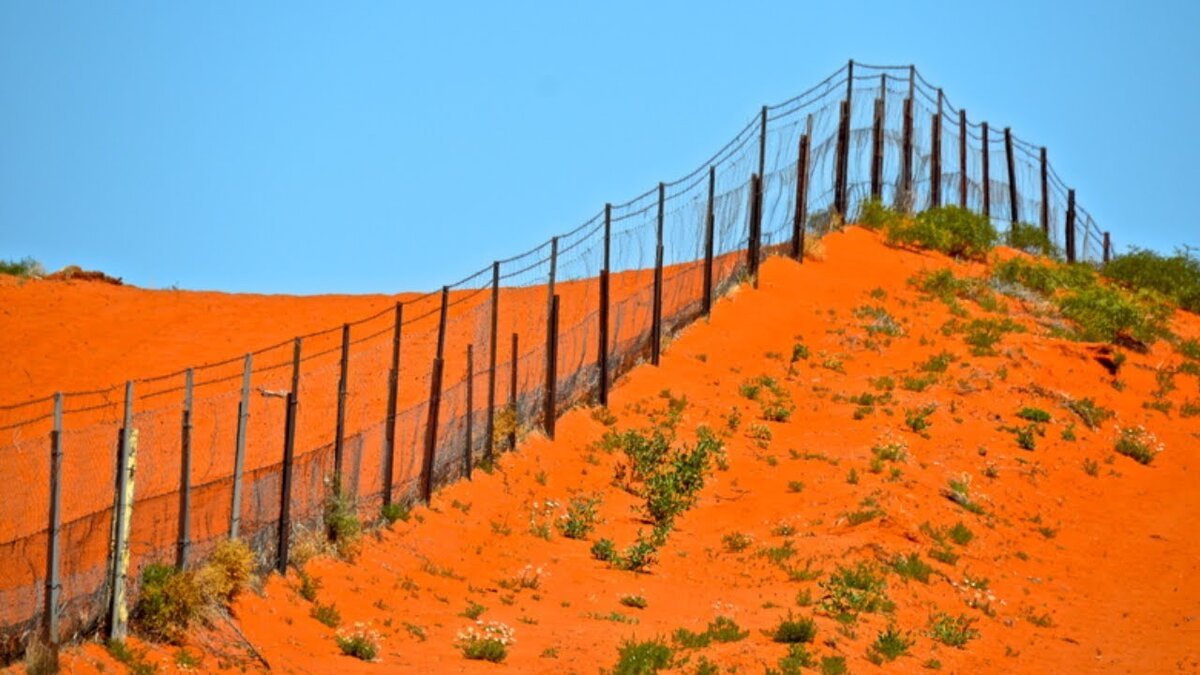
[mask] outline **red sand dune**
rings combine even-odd
[[[995,356],[972,356],[961,338],[938,330],[951,315],[945,304],[924,298],[905,281],[920,270],[952,267],[958,275],[983,273],[981,265],[954,263],[939,255],[887,249],[871,232],[853,228],[826,238],[827,261],[801,265],[777,257],[764,264],[759,290],[742,286],[718,303],[710,320],[694,324],[672,340],[659,368],[639,366],[620,381],[609,404],[620,428],[641,428],[665,404],[663,389],[688,398],[679,427],[685,440],[702,423],[724,434],[730,467],[713,472],[695,507],[682,516],[646,573],[621,572],[591,558],[589,541],[534,536],[530,523],[555,518],[572,495],[600,494],[602,523],[590,538],[609,537],[624,549],[646,525],[634,509],[639,500],[611,484],[616,456],[594,448],[606,428],[584,407],[563,416],[554,442],[535,435],[500,460],[497,470],[444,488],[409,520],[368,538],[356,562],[314,558],[305,569],[320,581],[319,602],[336,604],[345,626],[365,622],[383,635],[379,663],[368,664],[340,655],[331,630],[310,617],[312,605],[298,596],[296,574],[269,576],[260,592],[243,594],[232,609],[240,630],[275,670],[286,672],[491,672],[496,666],[466,661],[453,646],[456,634],[473,623],[461,615],[472,602],[486,607],[480,618],[512,626],[517,640],[502,668],[519,672],[591,672],[614,665],[623,639],[669,636],[679,627],[699,631],[717,616],[729,616],[750,633],[745,639],[677,653],[691,659],[678,672],[693,672],[700,658],[748,672],[774,666],[786,650],[763,633],[789,613],[816,618],[816,656],[844,655],[852,673],[868,671],[867,650],[880,631],[893,625],[913,638],[910,653],[883,667],[912,673],[934,658],[945,672],[1196,672],[1200,665],[1200,544],[1190,526],[1200,514],[1198,418],[1169,417],[1141,406],[1158,387],[1156,372],[1181,360],[1163,343],[1144,355],[1129,354],[1117,388],[1089,345],[1048,337],[1015,301],[1007,301],[1013,318],[1031,332],[1006,334]],[[829,576],[839,564],[867,561],[877,564],[916,551],[936,570],[927,584],[885,574],[894,613],[865,614],[848,627],[819,609]],[[872,379],[922,375],[916,364],[946,350],[957,358],[924,392],[894,388],[895,401],[858,416],[848,397],[876,391]],[[739,395],[739,384],[759,374],[779,379],[798,406],[788,423],[758,421],[758,405]],[[1148,467],[1114,453],[1114,425],[1145,425],[1166,448]],[[928,637],[930,616],[938,612],[970,616],[980,635],[959,650]],[[1021,450],[1006,427],[1021,424],[1015,413],[1026,405],[1047,410],[1053,416],[1034,450]],[[881,305],[900,322],[905,334],[872,346],[856,307]],[[950,544],[957,561],[933,561],[931,531],[961,522],[974,534],[968,544]],[[70,650],[65,664],[73,673],[118,667],[98,644]],[[1116,417],[1091,430],[1063,405],[1065,398],[1092,398]],[[199,630],[188,648],[201,656],[203,670],[259,666],[214,651]],[[888,441],[906,445],[906,459],[873,472],[871,447]],[[1166,398],[1179,405],[1200,395],[1200,380],[1181,373]],[[943,496],[950,480],[966,483],[982,514],[971,513]],[[925,437],[907,429],[906,411],[935,405]],[[176,648],[136,643],[164,670],[172,670]],[[509,582],[530,567],[544,571],[538,588],[511,590]],[[1173,327],[1184,337],[1200,337],[1200,318],[1179,313]],[[793,568],[816,570],[815,577],[796,580],[769,559],[768,548]],[[812,353],[792,370],[787,359],[799,339]],[[854,526],[847,514],[870,508],[883,514]],[[625,608],[618,600],[629,593],[645,597],[646,609]],[[732,534],[747,535],[750,545],[736,552],[725,541]],[[770,440],[748,436],[758,423],[770,431]],[[734,408],[743,420],[735,432],[725,421]]]

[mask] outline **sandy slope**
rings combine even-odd
[[[593,448],[607,429],[584,407],[561,419],[557,441],[532,436],[491,473],[438,492],[432,505],[368,541],[353,564],[318,557],[306,567],[322,584],[318,601],[336,604],[345,625],[366,622],[384,635],[379,663],[366,664],[340,655],[329,630],[309,616],[311,605],[298,596],[296,575],[269,577],[260,593],[243,595],[233,609],[240,628],[276,671],[591,672],[614,665],[622,639],[669,636],[680,627],[699,631],[718,615],[731,617],[751,633],[744,640],[676,654],[689,659],[679,672],[692,672],[701,658],[748,673],[774,666],[786,650],[763,634],[789,612],[817,618],[816,655],[844,655],[851,672],[870,672],[866,647],[891,623],[915,638],[909,654],[883,668],[911,673],[936,658],[943,672],[1196,672],[1200,667],[1200,543],[1192,533],[1200,510],[1200,417],[1183,419],[1141,407],[1157,387],[1155,369],[1180,360],[1164,344],[1146,355],[1131,354],[1120,373],[1120,391],[1086,345],[1044,337],[1013,302],[1013,317],[1034,331],[1004,336],[997,356],[971,356],[960,337],[938,331],[951,314],[941,302],[921,297],[905,280],[921,269],[953,266],[959,275],[983,271],[933,255],[887,249],[869,232],[852,228],[828,238],[826,263],[767,261],[758,291],[744,286],[719,303],[710,322],[699,322],[672,341],[660,369],[642,365],[619,382],[610,405],[620,429],[647,426],[649,413],[666,407],[663,390],[688,397],[679,426],[682,439],[702,423],[725,434],[730,467],[714,472],[695,507],[683,515],[647,574],[619,571],[591,558],[589,541],[536,537],[529,526],[562,512],[545,506],[581,494],[601,494],[603,522],[591,538],[610,537],[623,549],[644,525],[635,509],[638,499],[612,485],[616,456]],[[840,563],[886,560],[916,551],[936,569],[928,585],[887,573],[887,594],[897,606],[892,614],[867,614],[846,626],[819,610],[826,580]],[[453,648],[456,633],[473,622],[460,615],[473,602],[487,607],[481,617],[515,627],[517,641],[503,667],[467,661]],[[958,358],[925,392],[893,390],[894,402],[855,419],[850,396],[872,391],[871,378],[919,375],[916,364],[946,349]],[[744,380],[762,373],[781,380],[798,406],[787,423],[757,421],[758,406],[737,391]],[[1113,453],[1114,424],[1145,424],[1167,448],[1149,467]],[[932,613],[971,616],[980,635],[963,649],[946,648],[926,635]],[[1032,451],[1022,450],[1004,427],[1022,423],[1014,414],[1025,405],[1043,408],[1054,417]],[[974,533],[953,565],[928,558],[934,543],[927,531],[960,522]],[[900,322],[905,334],[873,347],[855,308],[880,304]],[[1062,405],[1062,396],[1091,398],[1117,415],[1094,431]],[[89,644],[68,654],[67,669],[75,673],[116,667],[101,647]],[[871,447],[888,441],[906,444],[907,460],[871,472]],[[762,553],[788,542],[794,551],[784,565],[821,571],[815,579],[796,581]],[[951,479],[965,481],[985,514],[970,513],[942,495]],[[935,404],[926,438],[906,428],[906,410]],[[1180,374],[1168,398],[1176,404],[1200,396],[1198,379]],[[507,589],[529,566],[543,572],[538,588]],[[1200,335],[1200,319],[1179,315],[1175,327],[1186,336]],[[852,526],[846,515],[872,506],[886,515]],[[170,669],[176,649],[152,646],[149,658]],[[753,424],[766,424],[772,438],[763,447],[747,435]],[[749,535],[751,545],[731,552],[723,539],[734,533]],[[798,339],[812,352],[791,370],[788,360]],[[639,594],[649,602],[640,611],[618,603],[623,594]],[[206,650],[203,669],[232,664]],[[736,432],[725,421],[735,407],[742,420]],[[967,578],[987,581],[986,592],[967,588]],[[1099,475],[1085,473],[1084,460],[1096,461]],[[1029,616],[1049,616],[1048,625],[1034,625]]]

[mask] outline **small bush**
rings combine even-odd
[[[456,637],[455,645],[467,660],[481,660],[497,663],[501,662],[506,658],[509,646],[515,643],[515,630],[501,622],[477,622],[475,626],[459,631]]]
[[[333,488],[329,493],[325,501],[323,517],[327,536],[336,553],[343,558],[351,558],[356,552],[362,530],[362,526],[357,514],[356,507],[352,499]]]
[[[116,640],[109,640],[105,645],[108,652],[115,660],[126,666],[133,675],[154,675],[157,671],[157,666],[145,660],[146,656],[145,650],[132,650],[124,641]]]
[[[310,615],[320,623],[332,628],[336,628],[341,622],[341,615],[334,604],[327,605],[316,603],[310,611]]]
[[[1009,247],[1035,255],[1050,257],[1056,257],[1057,251],[1047,235],[1040,227],[1025,223],[1014,223],[1006,234],[1005,242]]]
[[[1041,409],[1029,407],[1024,407],[1016,413],[1017,417],[1033,422],[1040,423],[1047,423],[1051,421],[1051,417],[1049,413]]]
[[[1081,419],[1089,429],[1095,430],[1105,421],[1113,416],[1113,412],[1096,404],[1091,398],[1086,398],[1077,400],[1071,400],[1067,403],[1067,407]]]
[[[979,632],[971,628],[975,620],[964,615],[955,617],[945,613],[940,613],[931,617],[929,636],[934,639],[950,647],[963,648],[970,640],[979,636]]]
[[[575,497],[568,503],[567,511],[557,523],[558,529],[564,537],[575,539],[586,539],[599,521],[598,510],[601,499],[598,495],[590,497]]]
[[[883,204],[880,199],[873,198],[861,203],[858,224],[873,230],[886,230],[899,221],[905,218],[904,214]]]
[[[191,622],[197,618],[205,605],[204,596],[191,572],[181,572],[169,565],[153,563],[143,567],[140,591],[131,618],[137,630],[151,639],[179,644]]]
[[[876,640],[870,646],[868,650],[868,658],[877,665],[894,660],[905,654],[915,641],[894,626],[890,626],[884,631],[879,633]]]
[[[16,276],[26,278],[40,277],[45,275],[45,270],[41,263],[31,257],[27,257],[20,260],[0,260],[0,274]]]
[[[1129,253],[1115,257],[1103,267],[1101,274],[1127,288],[1138,290],[1151,290],[1169,298],[1182,309],[1195,313],[1200,313],[1200,261],[1177,253],[1172,256],[1164,256],[1145,249],[1134,249]]]
[[[960,521],[947,530],[945,534],[956,544],[960,546],[964,546],[968,544],[973,540],[974,533],[965,525]]]
[[[618,660],[613,670],[613,675],[652,675],[663,669],[670,667],[674,654],[673,650],[661,638],[640,642],[628,639],[622,643],[619,649]]]
[[[206,600],[220,604],[228,604],[240,593],[247,588],[253,578],[256,559],[254,553],[247,543],[239,539],[223,540],[217,545],[208,561],[196,573],[196,582]]]
[[[365,661],[374,661],[378,655],[381,638],[378,632],[371,629],[366,625],[360,623],[355,625],[351,630],[340,630],[335,637],[335,642],[344,655],[350,656]]]
[[[942,206],[924,211],[914,219],[895,218],[887,223],[886,236],[889,244],[912,246],[940,251],[953,257],[982,260],[995,244],[998,238],[997,232],[986,217],[957,206]]]
[[[1139,426],[1133,427],[1118,428],[1118,437],[1113,446],[1117,453],[1127,456],[1144,465],[1150,464],[1157,455],[1165,449],[1164,445],[1157,440],[1153,434]]]
[[[598,560],[605,562],[612,562],[616,555],[614,542],[608,538],[603,538],[594,542],[590,550],[593,557]]]
[[[912,552],[907,556],[899,555],[894,558],[890,565],[891,569],[900,576],[907,579],[914,579],[922,583],[928,583],[929,577],[933,570],[933,568],[922,560],[917,552]]]
[[[848,671],[844,656],[826,656],[821,659],[819,667],[819,671],[821,675],[845,675]]]
[[[722,542],[725,548],[729,552],[740,552],[746,549],[752,544],[753,540],[750,536],[741,532],[734,532],[722,536]]]
[[[860,562],[853,566],[839,566],[833,575],[827,580],[819,584],[826,592],[826,596],[822,601],[821,607],[826,612],[843,623],[854,621],[858,614],[863,612],[872,613],[882,611],[889,611],[895,606],[886,595],[886,582],[875,566],[865,562]]]
[[[640,609],[645,609],[648,605],[647,599],[639,595],[624,595],[620,597],[620,604],[630,607]]]
[[[779,643],[793,644],[798,643],[811,643],[815,637],[817,628],[814,620],[810,617],[795,617],[789,612],[787,617],[781,620],[771,631],[772,640]]]
[[[411,508],[406,504],[394,503],[386,504],[381,508],[381,515],[386,522],[390,525],[399,521],[403,521],[407,522],[411,516]]]

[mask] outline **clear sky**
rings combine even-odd
[[[0,3],[0,258],[36,257],[53,270],[70,263],[107,272],[139,286],[281,293],[384,292],[431,289],[570,229],[611,201],[618,202],[690,171],[724,143],[765,103],[779,102],[813,85],[851,58],[869,63],[914,64],[959,107],[1045,147],[1060,174],[1119,247],[1132,243],[1167,251],[1181,243],[1200,244],[1193,204],[1200,172],[1200,2],[894,2],[361,2],[341,3],[261,2],[13,2]]]

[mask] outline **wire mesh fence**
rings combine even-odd
[[[121,386],[0,407],[0,468],[22,489],[0,504],[0,653],[13,656],[39,631],[55,642],[80,636],[114,621],[113,582],[127,577],[134,598],[139,569],[152,562],[195,566],[222,540],[237,536],[250,543],[263,568],[279,567],[294,533],[320,530],[326,501],[334,491],[351,502],[365,521],[379,521],[384,504],[416,502],[431,488],[467,475],[474,464],[508,448],[519,429],[550,428],[557,411],[602,395],[609,383],[641,361],[657,359],[662,337],[705,314],[712,301],[773,251],[801,254],[806,233],[823,234],[854,215],[872,197],[914,212],[939,204],[958,204],[987,215],[1002,229],[1018,221],[1040,225],[1073,261],[1106,260],[1112,245],[1046,160],[1045,152],[1003,130],[972,121],[913,68],[849,64],[799,96],[761,110],[731,141],[693,172],[604,210],[569,232],[445,287],[359,320],[217,363],[134,382],[128,402]],[[133,410],[137,462],[128,542],[122,542],[116,523],[119,447],[126,404]],[[119,568],[114,553],[123,545],[131,552],[129,569]],[[61,495],[61,508],[51,509],[53,491]]]

